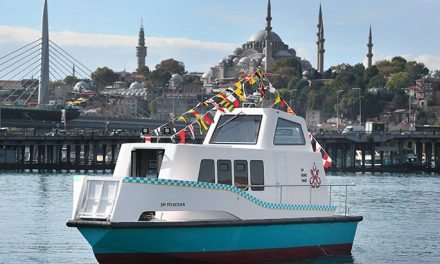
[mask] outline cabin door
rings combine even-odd
[[[286,185],[287,180],[286,171],[286,166],[287,166],[285,154],[281,153],[276,153],[275,158],[275,163],[276,181],[276,185]],[[278,187],[277,189],[277,193],[279,198],[279,202],[281,203],[286,200],[288,191],[286,188],[288,187]]]

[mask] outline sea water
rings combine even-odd
[[[338,184],[352,183],[357,185],[349,188],[347,210],[352,215],[363,215],[364,219],[358,227],[351,256],[327,257],[307,260],[308,263],[440,263],[440,175],[423,173],[393,174],[389,173],[375,174],[341,174],[328,175],[331,183]],[[65,174],[60,173],[42,174],[27,172],[20,173],[10,172],[0,172],[0,263],[96,263],[92,250],[86,241],[75,228],[69,228],[64,224],[71,217],[72,199],[72,179],[75,173]],[[338,205],[341,211],[345,211],[345,188],[332,190],[334,204]],[[102,172],[94,175],[103,176]]]

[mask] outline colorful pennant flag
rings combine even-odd
[[[315,139],[316,145],[316,146],[315,152],[317,152],[321,153],[323,165],[325,169],[329,168],[331,166],[332,162],[332,160],[325,150],[322,147]],[[312,138],[314,139],[313,136]]]
[[[185,129],[182,129],[179,133],[180,140],[179,144],[185,144]]]
[[[144,138],[144,142],[147,143],[151,143],[151,135],[149,134],[145,134]]]
[[[213,122],[212,116],[211,116],[209,112],[207,113],[203,116],[203,118],[205,121],[207,125],[211,125]]]
[[[191,139],[194,140],[195,140],[194,128],[192,124],[191,123],[188,127],[191,135]]]
[[[248,76],[250,77],[247,77],[247,80],[250,85],[252,85],[256,82],[254,78],[252,76]]]

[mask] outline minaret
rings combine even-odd
[[[373,45],[372,41],[372,37],[371,24],[370,27],[368,41],[368,45],[367,43],[368,51],[367,57],[368,59],[368,65],[367,69],[368,68],[372,66],[372,59],[373,55],[372,50]]]
[[[316,43],[317,43],[317,68],[318,72],[323,73],[324,69],[324,51],[325,53],[324,44],[325,41],[324,36],[324,29],[322,17],[322,12],[321,5],[320,3],[319,11],[318,26],[317,24],[318,30],[318,34],[317,32],[318,39]]]
[[[38,104],[48,104],[49,102],[48,94],[49,76],[49,42],[48,21],[47,0],[45,0],[43,9],[42,26],[42,37],[41,60],[41,66],[40,64],[41,69],[40,76],[38,94]]]
[[[141,21],[141,26],[139,31],[138,46],[136,47],[137,65],[137,69],[138,71],[145,67],[145,59],[147,55],[147,46],[146,48],[145,43],[144,30],[142,20]]]
[[[264,67],[265,71],[269,71],[272,56],[271,37],[271,29],[272,31],[271,22],[272,19],[271,14],[271,5],[270,0],[268,0],[267,13],[266,22],[266,26],[265,31],[266,29],[265,43],[265,47],[264,51],[265,57],[265,63]]]

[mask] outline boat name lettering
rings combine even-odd
[[[183,202],[161,202],[160,207],[185,207],[185,203]]]
[[[301,168],[301,181],[303,182],[307,182],[307,173],[306,173],[304,168]]]

